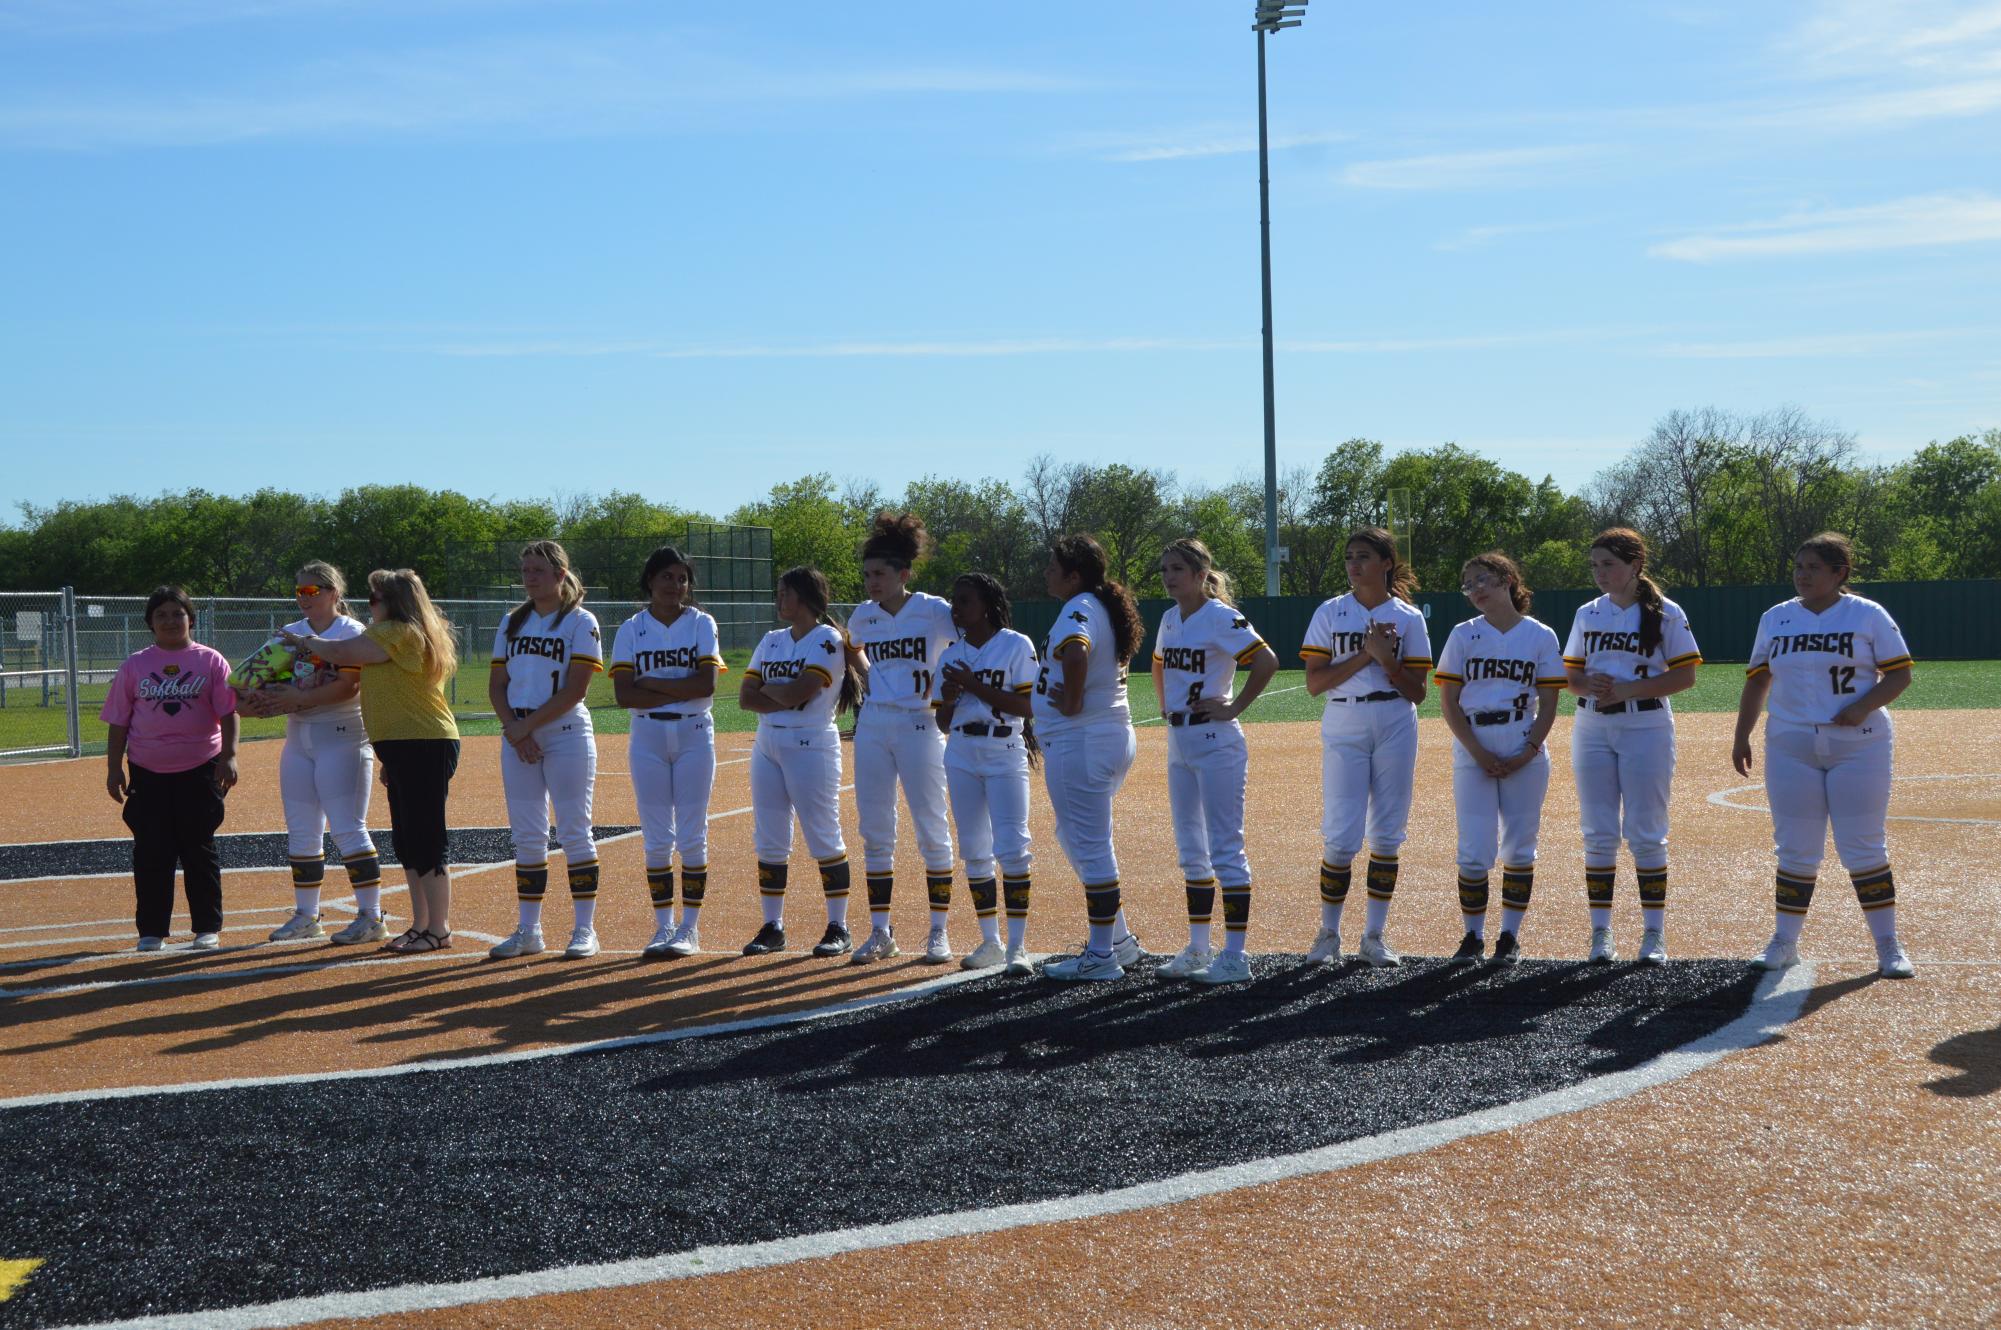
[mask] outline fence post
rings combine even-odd
[[[65,671],[66,677],[68,751],[71,758],[80,758],[82,754],[80,718],[76,599],[73,586],[64,586],[61,593],[61,614]]]

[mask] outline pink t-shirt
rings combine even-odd
[[[191,770],[216,757],[221,749],[220,719],[236,710],[236,696],[226,683],[230,665],[215,649],[193,642],[186,648],[170,651],[154,645],[137,652],[122,663],[100,712],[100,720],[128,728],[127,755],[132,764],[164,774]]]

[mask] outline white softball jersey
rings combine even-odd
[[[1117,660],[1115,631],[1104,605],[1094,593],[1086,591],[1065,602],[1048,634],[1032,702],[1034,717],[1045,739],[1093,725],[1114,724],[1130,728],[1126,667]],[[1073,716],[1064,716],[1049,691],[1062,683],[1063,673],[1058,654],[1072,643],[1082,643],[1089,660],[1081,709]]]
[[[641,610],[621,624],[615,636],[609,673],[629,672],[637,679],[681,680],[695,676],[704,666],[713,666],[720,673],[726,668],[720,653],[717,623],[711,615],[695,607],[685,607],[671,624],[664,624],[649,610]],[[646,711],[669,711],[683,715],[707,714],[713,705],[711,696],[649,706]]]
[[[1577,609],[1563,652],[1564,665],[1624,681],[1652,677],[1681,666],[1702,664],[1702,657],[1684,611],[1673,600],[1662,599],[1661,639],[1650,653],[1640,652],[1641,607],[1637,602],[1622,609],[1609,595],[1602,595]],[[1663,726],[1672,723],[1671,699],[1659,698],[1660,706],[1641,710],[1629,704],[1613,716],[1595,717],[1631,727]],[[1594,702],[1580,698],[1580,715],[1596,711]]]
[[[832,729],[838,703],[841,674],[846,670],[841,632],[828,624],[816,624],[803,637],[795,638],[789,626],[775,629],[763,636],[744,674],[767,685],[789,684],[808,674],[817,675],[826,686],[805,703],[785,712],[759,714],[759,729]]]
[[[582,605],[544,615],[531,609],[516,632],[510,637],[505,618],[496,629],[491,664],[506,670],[508,706],[529,713],[545,704],[567,681],[571,664],[581,662],[589,664],[595,672],[604,669],[599,621]],[[588,711],[581,699],[573,711],[588,725]]]
[[[1162,666],[1162,709],[1168,712],[1186,712],[1204,698],[1232,699],[1235,673],[1267,646],[1248,619],[1233,606],[1210,598],[1191,615],[1184,616],[1178,604],[1167,608],[1157,630],[1153,660]]]
[[[1459,705],[1469,718],[1510,713],[1505,723],[1498,719],[1484,723],[1527,727],[1537,716],[1540,688],[1564,688],[1568,682],[1560,647],[1553,629],[1528,615],[1504,633],[1480,616],[1453,626],[1438,660],[1434,679],[1460,685]]]
[[[862,651],[869,663],[864,710],[926,711],[936,704],[941,653],[960,638],[947,600],[917,591],[893,614],[874,601],[859,607],[846,626],[847,640]]]
[[[1830,607],[1816,615],[1796,598],[1772,607],[1760,617],[1746,677],[1769,672],[1772,680],[1766,708],[1772,724],[1814,726],[1830,724],[1840,711],[1874,686],[1885,673],[1912,667],[1912,657],[1897,624],[1880,604],[1854,594],[1844,594]]]
[[[1022,695],[1032,694],[1038,674],[1038,662],[1031,639],[1012,629],[1000,629],[977,649],[961,639],[945,649],[938,662],[939,674],[954,663],[964,663],[981,682],[998,689]],[[962,693],[954,705],[952,720],[954,731],[946,756],[949,763],[954,745],[963,742],[958,730],[969,723],[1011,727],[1018,736],[1025,722],[1022,717],[997,713],[990,705],[970,693]]]
[[[1310,622],[1299,655],[1309,665],[1319,662],[1340,664],[1362,652],[1365,637],[1372,623],[1387,622],[1397,630],[1399,657],[1406,668],[1428,669],[1434,664],[1429,645],[1427,620],[1418,608],[1394,596],[1372,609],[1362,605],[1352,592],[1322,602]],[[1379,663],[1372,660],[1327,694],[1328,703],[1395,690],[1395,685]]]
[[[359,733],[362,719],[358,695],[344,702],[328,704],[287,714],[287,730],[299,725],[350,724]],[[333,680],[339,672],[345,672],[358,677],[360,670],[358,666],[339,667],[309,654],[299,657],[294,664],[292,686],[302,691],[319,687]],[[362,636],[365,626],[352,617],[340,615],[335,617],[325,632],[317,632],[306,618],[285,626],[283,631],[300,637],[318,636],[329,641],[340,641]]]

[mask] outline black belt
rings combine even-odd
[[[971,722],[957,727],[958,732],[975,737],[993,737],[1004,738],[1012,736],[1015,732],[1014,727],[983,722]]]
[[[663,711],[648,713],[640,713],[644,718],[662,721],[677,721],[690,718],[697,713],[681,713]]]
[[[1338,703],[1369,703],[1402,699],[1402,694],[1394,690],[1387,690],[1356,696],[1333,696],[1328,700]]]
[[[524,708],[512,708],[513,718],[520,719],[526,718],[533,714],[534,709]]]
[[[1504,709],[1478,712],[1468,714],[1468,721],[1477,726],[1482,726],[1504,724],[1519,719],[1513,711]]]
[[[1620,702],[1607,705],[1588,698],[1579,698],[1579,709],[1590,709],[1601,715],[1615,715],[1624,713],[1630,709],[1636,711],[1660,711],[1664,705],[1663,699],[1653,698],[1636,699],[1629,702]]]

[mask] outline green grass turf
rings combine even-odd
[[[1895,703],[1895,710],[2001,709],[2001,661],[1921,661],[1910,689]],[[0,749],[64,744],[66,735],[65,711],[60,704],[42,707],[39,690],[9,688],[0,711]],[[1304,691],[1302,671],[1282,671],[1244,717],[1247,722],[1317,720],[1324,704]],[[1739,663],[1700,666],[1695,688],[1674,698],[1675,709],[1685,712],[1734,712],[1745,672]],[[488,712],[486,662],[469,662],[458,673],[455,704],[464,736],[498,734],[498,724]],[[723,733],[754,732],[757,718],[736,706],[737,680],[748,653],[729,653],[730,672],[721,677],[714,707],[717,729]],[[601,675],[593,680],[587,699],[599,733],[626,733],[630,714],[616,705],[609,679]],[[101,683],[81,689],[85,753],[102,754],[106,728],[95,719],[106,689]],[[1130,682],[1130,701],[1135,721],[1159,723],[1150,675],[1135,672]],[[244,740],[282,737],[284,720],[244,720]],[[1437,692],[1432,689],[1420,709],[1422,716],[1438,715]]]

